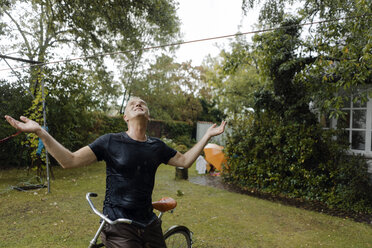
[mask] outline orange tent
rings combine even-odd
[[[227,162],[227,161],[222,150],[225,147],[210,143],[206,145],[204,149],[205,156],[205,160],[210,164],[214,166],[218,171],[222,171],[222,164]]]

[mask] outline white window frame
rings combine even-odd
[[[371,115],[369,110],[371,109],[371,102],[369,98],[368,101],[365,106],[366,107],[354,107],[354,104],[351,97],[350,100],[350,107],[346,108],[343,108],[343,110],[350,110],[350,114],[348,122],[349,123],[349,127],[344,129],[349,131],[349,133],[350,151],[354,153],[366,155],[371,155],[371,124]],[[365,142],[364,146],[364,150],[358,149],[352,149],[352,132],[354,131],[363,131],[365,132],[364,141]],[[365,128],[354,128],[353,125],[353,115],[355,110],[365,110],[366,112],[366,119]]]
[[[344,129],[349,131],[349,142],[350,144],[349,149],[350,153],[359,154],[363,155],[367,158],[372,158],[372,99],[370,98],[369,97],[365,107],[356,107],[354,108],[353,98],[352,97],[350,98],[351,104],[350,102],[350,107],[344,108],[341,109],[344,110],[350,110],[350,114],[348,122],[349,123],[349,127]],[[354,149],[352,149],[352,133],[353,129],[355,131],[365,131],[365,146],[364,150]],[[366,111],[366,125],[365,129],[358,128],[354,128],[352,127],[353,123],[353,111],[356,110],[363,110],[365,109]],[[325,127],[324,129],[332,128],[335,129],[337,128],[337,119],[333,118],[330,121],[330,127]]]

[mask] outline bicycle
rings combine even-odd
[[[174,247],[183,248],[192,248],[192,232],[185,226],[175,225],[166,230],[163,235],[167,246],[167,248],[176,248]],[[103,244],[97,244],[97,240],[103,228],[106,223],[113,225],[120,223],[135,224],[144,227],[144,225],[135,221],[128,219],[121,218],[114,221],[108,218],[95,208],[90,198],[91,197],[95,197],[99,196],[95,193],[90,193],[90,192],[86,194],[86,198],[90,206],[94,213],[100,217],[102,221],[94,237],[90,242],[88,248],[94,248],[103,247]],[[169,197],[165,197],[160,200],[152,203],[154,209],[158,210],[160,212],[157,218],[161,219],[164,213],[169,211],[173,212],[174,208],[177,206],[177,202],[173,198]]]

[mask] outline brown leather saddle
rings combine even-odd
[[[164,212],[169,211],[173,209],[177,206],[177,201],[170,197],[163,197],[158,201],[152,202],[152,204],[153,208],[161,212]]]

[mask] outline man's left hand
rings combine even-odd
[[[217,124],[214,124],[210,127],[208,129],[206,133],[210,137],[212,137],[223,133],[226,125],[226,121],[222,121],[220,125],[220,126],[217,127]]]

